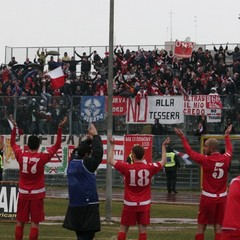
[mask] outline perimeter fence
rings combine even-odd
[[[0,97],[0,135],[8,135],[12,132],[8,120],[9,114],[13,114],[19,126],[24,129],[26,134],[31,134],[32,111],[30,113],[30,107],[32,103],[32,97]],[[216,123],[208,123],[208,133],[212,135],[223,136],[226,120],[231,116],[235,130],[233,141],[234,151],[234,156],[229,174],[229,180],[238,175],[240,168],[240,151],[238,139],[240,132],[239,117],[240,111],[238,105],[231,103],[228,96],[221,96],[223,105],[222,114],[222,122]],[[184,123],[176,125],[174,124],[164,124],[165,134],[160,136],[163,141],[167,135],[171,137],[173,149],[185,153],[181,143],[174,133],[174,127],[177,126],[184,130],[193,148],[197,151],[201,151],[199,139],[195,134],[198,116],[190,116],[184,115]],[[83,121],[79,116],[81,97],[73,97],[71,101],[71,105],[69,113],[69,120],[67,125],[63,130],[63,134],[70,135],[75,135],[79,136],[86,133],[88,127],[88,123]],[[199,189],[200,185],[200,167],[196,164],[187,165],[182,161],[180,170],[178,172],[178,178],[177,185],[178,189],[186,189],[188,190]],[[113,116],[113,134],[122,136],[126,134],[151,134],[151,124],[127,124],[124,116]],[[57,102],[57,106],[58,115],[53,115],[48,126],[49,130],[48,134],[56,134],[57,121],[62,118],[61,114],[66,114],[67,109],[63,97],[53,97],[52,101]],[[65,174],[50,174],[46,176],[46,183],[50,185],[66,185],[67,181]],[[153,187],[166,188],[166,178],[164,172],[161,172],[153,178]],[[18,181],[18,169],[4,169],[3,179],[9,181]],[[97,181],[100,186],[105,186],[106,182],[106,169],[99,169],[97,172]],[[100,135],[107,135],[107,119],[95,123]],[[122,179],[118,172],[113,171],[113,185],[117,187],[122,187]],[[155,152],[153,147],[153,162],[161,158],[161,154]],[[230,99],[236,103],[240,103],[240,96],[237,95]],[[40,103],[42,97],[35,97],[36,101]],[[225,143],[221,139],[222,149]]]

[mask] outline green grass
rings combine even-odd
[[[187,240],[194,239],[195,232],[196,230],[196,226],[190,225],[185,225],[175,224],[167,225],[151,224],[148,229],[148,240]],[[66,230],[67,229],[62,228],[61,224],[55,225],[44,225],[46,224],[40,226],[40,233],[39,240],[61,239],[64,240],[76,240],[74,232]],[[115,240],[119,229],[119,224],[114,224],[108,225],[102,224],[102,231],[96,234],[95,239],[98,240]],[[14,233],[15,223],[1,223],[0,226],[1,236],[1,240],[10,240],[14,239]],[[138,238],[137,227],[131,227],[128,236],[128,240],[137,240]],[[213,230],[214,229],[210,228],[206,230],[205,239],[214,239],[213,234]],[[28,224],[25,229],[25,233],[24,240],[28,240],[29,226]]]
[[[170,222],[159,223],[155,224],[151,223],[148,228],[148,240],[156,240],[160,239],[165,240],[183,240],[194,239],[197,225],[191,223],[185,224],[178,222],[168,221]],[[198,206],[194,205],[184,205],[164,204],[158,203],[160,204],[152,204],[151,213],[151,218],[190,218],[195,220],[197,215]],[[62,220],[54,221],[46,221],[41,224],[39,240],[59,239],[70,240],[75,240],[76,238],[74,232],[62,228]],[[64,216],[67,208],[68,203],[68,199],[61,199],[47,198],[45,201],[45,210],[46,216]],[[102,231],[96,234],[95,239],[104,240],[102,239],[115,240],[120,226],[119,222],[106,223],[102,222]],[[11,223],[1,222],[0,225],[1,240],[10,240],[14,239],[14,235],[15,223]],[[122,202],[112,202],[112,217],[121,217]],[[131,227],[128,234],[128,240],[138,239],[137,227]],[[213,228],[209,227],[206,232],[205,239],[213,239]],[[105,218],[105,201],[100,201],[100,212],[102,217]],[[27,224],[25,230],[25,235],[24,240],[28,240],[29,224]]]
[[[154,218],[187,218],[191,218],[195,219],[197,215],[198,207],[199,206],[193,205],[183,205],[165,204],[160,203],[156,204],[152,204],[151,209],[151,217]],[[60,199],[46,198],[45,201],[45,208],[46,216],[63,216],[65,215],[68,203],[68,199]],[[114,201],[112,204],[112,216],[116,217],[120,217],[123,204],[122,201]],[[100,201],[100,214],[103,218],[106,214],[106,204],[104,201]]]

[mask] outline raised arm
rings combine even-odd
[[[61,147],[62,133],[62,127],[66,124],[67,120],[67,116],[66,115],[60,123],[59,123],[58,127],[57,138],[56,143],[47,151],[54,153],[56,153],[59,148]]]
[[[12,149],[13,147],[16,143],[16,137],[17,125],[15,121],[12,116],[11,114],[9,117],[9,119],[11,122],[13,126],[11,134],[11,136],[10,142]]]
[[[225,133],[225,152],[230,154],[231,156],[232,154],[232,145],[231,143],[229,134],[231,133],[232,129],[232,124],[230,124],[226,130]]]
[[[91,143],[92,150],[91,157],[87,158],[84,162],[85,167],[91,172],[95,172],[99,165],[102,161],[103,153],[103,146],[101,138],[94,124],[92,123],[91,123],[88,129],[88,136],[92,141],[92,145]]]
[[[15,144],[16,146],[16,126],[14,126],[12,130],[11,135],[10,143],[12,148],[14,147]]]
[[[162,158],[160,162],[163,167],[166,163],[167,161],[166,150],[166,146],[170,143],[170,139],[168,136],[166,139],[162,144]]]
[[[108,154],[108,158],[107,160],[108,164],[112,165],[113,167],[117,161],[115,160],[114,159],[114,149],[115,143],[113,138],[111,137],[113,136],[109,136],[110,148]]]
[[[78,57],[82,59],[82,56],[80,55],[75,51],[74,52]]]

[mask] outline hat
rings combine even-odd
[[[213,87],[212,86],[211,91],[217,91],[215,87]]]

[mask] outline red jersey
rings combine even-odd
[[[223,222],[222,229],[227,230],[236,230],[240,231],[240,223],[239,219],[240,215],[240,176],[238,176],[231,181],[227,198],[227,201],[225,209],[225,213]]]
[[[209,197],[223,197],[227,195],[227,182],[228,172],[232,155],[232,147],[229,135],[226,135],[225,138],[226,151],[223,155],[218,152],[212,153],[211,155],[207,155],[201,154],[192,150],[186,138],[184,137],[181,138],[185,150],[189,157],[196,162],[202,166],[203,172],[203,178],[202,195]]]
[[[11,146],[15,154],[16,159],[19,164],[19,198],[26,199],[36,199],[45,198],[44,168],[45,164],[48,163],[60,147],[61,145],[62,128],[58,128],[57,139],[55,145],[49,148],[44,152],[40,152],[32,153],[27,151],[23,151],[20,146],[15,143],[16,133],[16,127],[14,127],[12,131],[11,138]]]
[[[152,163],[147,163],[144,161],[137,161],[132,164],[129,164],[118,160],[114,166],[124,177],[124,204],[132,208],[133,206],[135,210],[142,210],[150,208],[151,196],[151,180],[154,174],[158,173],[163,167],[160,162]]]

